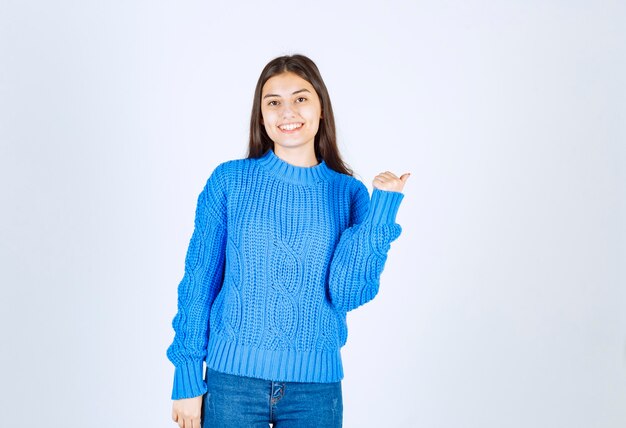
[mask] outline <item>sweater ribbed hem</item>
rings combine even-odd
[[[176,366],[175,370],[172,396],[172,400],[196,397],[204,394],[207,390],[207,386],[203,379],[203,362],[201,360],[197,362],[189,362],[180,366]]]
[[[214,332],[209,339],[206,363],[209,368],[225,373],[274,381],[291,382],[310,382],[327,383],[341,381],[344,376],[339,348],[335,351],[298,351],[289,349],[283,350],[270,350],[251,347],[230,342],[219,337]]]
[[[401,202],[404,197],[404,194],[400,192],[390,191],[374,188],[372,195],[370,206],[370,209],[365,220],[370,221],[374,224],[390,224],[395,223],[397,213]]]

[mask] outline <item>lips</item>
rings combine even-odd
[[[283,132],[290,133],[298,130],[303,127],[303,123],[297,122],[293,122],[295,123],[282,124],[277,127]]]

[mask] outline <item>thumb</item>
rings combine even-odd
[[[410,173],[407,173],[403,174],[400,178],[402,181],[404,183],[407,181],[410,175]]]

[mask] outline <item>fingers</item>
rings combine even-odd
[[[376,176],[375,179],[381,182],[385,182],[390,180],[397,179],[397,177],[393,174],[387,171],[388,172],[381,173]]]
[[[172,414],[172,418],[175,423],[176,421],[180,428],[184,428],[184,421],[182,417],[179,417],[179,415],[174,406],[173,407]]]
[[[173,417],[175,423],[176,421],[179,427],[180,428],[200,428],[201,424],[200,417],[190,418],[186,418],[180,417],[176,415],[174,416]]]
[[[185,418],[179,414],[176,410],[176,408],[173,408],[172,414],[172,418],[174,422],[177,422],[177,425],[181,428],[189,428],[192,426],[190,420]],[[199,424],[195,426],[199,427],[198,428],[201,426]]]
[[[397,181],[402,181],[403,183],[403,180],[399,179],[396,175],[388,171],[387,171],[378,175],[374,178],[374,182],[377,182],[383,184],[389,184],[393,185],[393,183]]]
[[[389,171],[386,171],[379,174],[373,179],[372,184],[374,187],[383,190],[402,192],[404,185],[408,179],[410,173],[404,173],[399,179],[396,175]]]
[[[390,180],[402,180],[403,182],[407,180],[410,175],[410,173],[406,173],[399,177],[389,171],[385,171],[376,176],[375,179],[381,182],[384,182]]]
[[[202,395],[194,398],[175,400],[173,405],[172,416],[173,421],[177,423],[180,428],[201,428]]]

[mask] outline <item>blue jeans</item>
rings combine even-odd
[[[201,428],[231,427],[236,428],[259,427],[268,428],[271,422],[275,428],[305,427],[328,428],[342,427],[343,409],[341,381],[332,383],[277,382],[255,378],[232,375],[216,371],[207,367],[206,376],[208,391],[203,397],[201,424]]]

